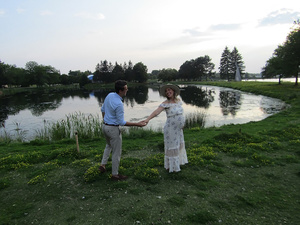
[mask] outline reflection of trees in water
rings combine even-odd
[[[229,114],[236,115],[236,112],[240,109],[241,103],[241,94],[240,92],[232,91],[220,91],[219,97],[221,98],[219,99],[220,105],[223,115],[227,115]]]
[[[69,90],[67,91],[52,91],[51,93],[48,91],[40,91],[32,92],[24,94],[25,93],[20,93],[4,98],[0,98],[0,107],[1,105],[0,114],[0,123],[3,124],[8,117],[8,115],[15,115],[23,110],[29,109],[34,116],[41,116],[44,112],[57,109],[61,104],[62,99],[77,96],[80,98],[89,98],[89,92],[84,92],[80,90]]]
[[[138,104],[144,104],[148,99],[148,87],[146,86],[137,86],[135,87],[129,87],[129,89],[125,98],[124,101],[126,105],[131,105],[131,107],[133,107],[135,102]]]
[[[135,87],[129,87],[129,89],[125,98],[124,99],[124,104],[129,105],[132,107],[134,107],[135,103],[140,104],[144,104],[148,99],[148,87],[146,86],[137,86]],[[96,98],[99,104],[99,106],[102,106],[103,102],[104,102],[105,98],[109,93],[115,91],[111,89],[103,89],[101,90],[94,91],[94,95]]]
[[[214,101],[214,96],[212,95],[216,93],[212,90],[209,90],[201,88],[194,86],[189,86],[184,88],[183,88],[180,95],[183,101],[187,104],[195,105],[195,106],[207,108],[209,107],[210,103]]]

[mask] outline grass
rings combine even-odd
[[[67,138],[57,141],[39,139],[28,143],[0,142],[0,224],[300,224],[300,218],[300,116],[300,90],[292,84],[285,84],[246,82],[234,82],[232,83],[211,83],[209,84],[226,86],[282,99],[292,106],[285,110],[262,121],[238,125],[229,125],[204,129],[196,125],[184,131],[189,164],[182,166],[182,172],[169,174],[163,168],[163,136],[160,132],[136,130],[123,136],[123,150],[120,168],[120,172],[129,176],[126,182],[111,182],[109,173],[99,174],[98,169],[105,144],[104,138],[79,138],[80,152],[77,152],[75,140]],[[107,168],[111,169],[110,163]]]

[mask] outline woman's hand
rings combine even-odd
[[[142,127],[146,126],[148,123],[149,122],[141,121],[137,123],[138,125],[136,126]]]

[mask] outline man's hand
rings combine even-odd
[[[144,121],[141,121],[137,123],[138,125],[138,127],[143,127],[147,125],[148,123]]]

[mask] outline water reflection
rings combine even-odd
[[[237,111],[239,110],[242,103],[241,102],[241,93],[236,91],[231,91],[228,90],[224,91],[220,91],[219,97],[220,105],[223,115],[229,115],[227,114],[236,115]]]
[[[214,97],[213,95],[215,94],[214,90],[201,87],[193,86],[189,86],[182,88],[181,93],[180,95],[182,99],[186,104],[190,104],[195,106],[207,108],[209,107],[210,103],[214,101]]]
[[[61,101],[65,98],[77,96],[84,99],[89,99],[89,92],[84,92],[80,90],[73,90],[68,92],[64,91],[46,92],[38,91],[30,93],[19,93],[11,96],[0,98],[0,107],[1,105],[0,114],[0,123],[4,125],[9,115],[16,115],[21,111],[27,109],[32,113],[32,115],[37,117],[43,115],[44,112],[49,111],[54,111],[61,106]]]
[[[34,92],[26,94],[17,94],[13,96],[5,97],[0,98],[0,124],[5,126],[6,131],[15,129],[14,123],[21,124],[21,128],[31,132],[41,128],[44,120],[54,122],[60,119],[65,119],[66,115],[78,112],[89,114],[100,115],[100,108],[103,103],[106,95],[114,90],[106,89],[88,91],[76,90],[68,91]],[[200,112],[206,114],[206,127],[213,126],[219,126],[232,123],[243,123],[261,120],[274,113],[280,111],[284,106],[284,102],[263,96],[258,96],[227,88],[209,86],[191,85],[180,86],[184,110],[186,115],[190,113]],[[159,95],[158,87],[135,86],[137,87],[130,87],[124,100],[125,118],[128,121],[138,121],[148,116],[165,98]],[[155,119],[150,121],[152,128],[162,128],[165,120],[164,112]],[[0,132],[4,129],[0,127]]]

